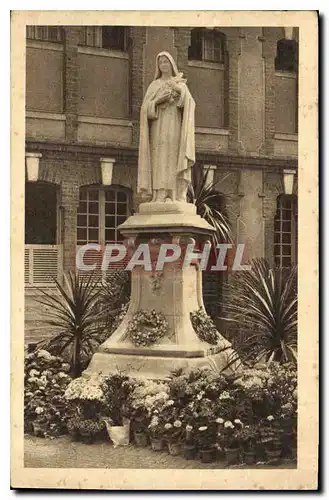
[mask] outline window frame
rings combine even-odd
[[[62,26],[57,26],[47,25],[43,26],[37,25],[26,25],[26,40],[42,41],[55,43],[62,44],[64,43],[64,30]],[[49,32],[50,34],[50,29],[56,29],[57,33],[56,39],[51,38]]]
[[[277,41],[277,45],[276,56],[274,62],[276,72],[280,72],[287,73],[296,74],[298,73],[299,47],[298,41],[294,39],[290,40],[283,38]],[[291,62],[292,67],[288,69],[281,66],[284,60],[280,56],[284,53],[284,49],[280,49],[280,44],[282,45],[286,44],[286,49],[290,44],[292,48],[291,52],[295,59]]]
[[[217,29],[197,28],[193,28],[191,31],[191,43],[189,47],[188,54],[188,61],[201,61],[205,63],[210,63],[217,64],[223,66],[225,62],[225,44],[226,38],[224,33]],[[208,58],[206,52],[206,43],[207,39],[212,42],[212,49],[215,54],[216,49],[215,46],[216,41],[220,41],[220,55],[219,59],[214,58]],[[201,50],[201,54],[198,57],[196,47],[192,51],[193,43],[198,43],[202,46],[197,50]],[[192,38],[195,34],[197,39],[199,36],[199,41]]]
[[[288,195],[282,194],[277,197],[277,207],[274,219],[274,236],[273,241],[274,249],[273,247],[274,262],[276,267],[287,268],[297,264],[298,260],[298,229],[297,225],[298,221],[298,200],[296,195]],[[290,231],[283,231],[283,224],[290,221]],[[289,221],[283,217],[283,211],[289,211],[291,212]],[[283,247],[290,247],[290,254],[285,255],[283,252]],[[283,242],[283,236],[289,234],[289,243]],[[283,265],[284,259],[290,258],[290,265]],[[287,208],[282,202],[288,203],[286,202],[290,201],[290,208]],[[275,227],[277,222],[279,222],[280,229],[278,231]],[[279,242],[276,242],[276,235],[279,235]],[[279,246],[279,253],[275,250]]]
[[[78,45],[79,47],[83,47],[94,48],[108,51],[112,51],[120,53],[126,53],[128,48],[128,31],[126,26],[105,26],[85,26],[81,27]],[[103,28],[121,28],[123,31],[123,48],[113,47],[103,47]]]
[[[88,237],[90,228],[94,228],[94,226],[89,226],[88,218],[89,214],[89,206],[88,208],[89,199],[87,202],[87,212],[85,213],[79,212],[79,206],[77,212],[76,232],[77,238],[77,246],[80,246],[91,243],[104,245],[114,240],[106,241],[106,216],[114,215],[116,222],[118,216],[125,217],[125,221],[131,214],[132,210],[132,194],[130,189],[126,187],[118,185],[104,186],[95,185],[93,186],[81,186],[79,192],[79,205],[81,201],[81,190],[85,190],[89,193],[94,191],[98,192],[98,236],[98,242],[94,241],[90,242]],[[118,193],[118,192],[125,193],[126,197],[126,202],[118,202],[116,193],[114,202],[115,208],[114,214],[106,214],[106,201],[105,197],[107,192],[111,192]],[[78,228],[87,228],[87,240],[78,240]],[[86,226],[78,226],[78,215],[87,215],[87,222]],[[117,207],[118,203],[126,204],[126,214],[117,214]],[[124,221],[122,221],[113,228],[115,232],[115,242],[119,242],[123,241],[122,238],[118,238],[119,232],[117,228]],[[97,215],[92,213],[91,213],[91,215]]]

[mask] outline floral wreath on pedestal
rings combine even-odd
[[[136,347],[146,347],[152,345],[166,334],[168,330],[168,324],[163,314],[154,310],[140,310],[134,314],[127,327],[127,336]]]
[[[208,315],[204,309],[201,306],[197,311],[191,312],[190,315],[192,325],[200,340],[204,341],[215,346],[218,342],[219,338],[219,334],[215,325],[211,318]]]

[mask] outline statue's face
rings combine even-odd
[[[160,56],[158,61],[160,72],[165,75],[172,75],[172,68],[171,64],[169,60],[166,56]]]

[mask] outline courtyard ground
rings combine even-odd
[[[170,455],[165,451],[161,452],[155,452],[148,448],[140,448],[133,446],[113,448],[112,444],[104,442],[90,445],[73,441],[67,436],[54,439],[38,438],[30,436],[25,436],[24,465],[27,468],[103,468],[107,469],[125,468],[148,469],[219,469],[226,468],[226,462],[216,462],[209,464],[204,464],[197,460],[188,461],[181,457],[174,457]],[[296,462],[290,461],[285,462],[275,466],[267,464],[257,464],[253,466],[247,466],[241,465],[233,467],[235,468],[272,468],[291,469],[296,468]]]

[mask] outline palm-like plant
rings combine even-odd
[[[198,214],[214,227],[216,231],[213,237],[215,244],[219,243],[221,241],[231,241],[231,227],[227,216],[224,210],[221,210],[223,199],[221,194],[216,189],[219,182],[208,183],[209,167],[205,172],[199,169],[195,170],[192,182],[189,186],[187,193],[187,199],[189,203],[194,203]]]
[[[116,325],[116,321],[118,317],[122,312],[122,307],[129,302],[131,290],[131,280],[130,273],[122,269],[115,269],[108,273],[106,279],[102,282],[99,299],[100,299],[100,314],[105,323],[107,335],[113,331],[113,325]]]
[[[225,320],[238,322],[245,330],[245,338],[241,345],[235,346],[243,362],[264,360],[268,362],[274,361],[283,362],[291,361],[296,362],[297,358],[297,266],[287,269],[277,268],[271,269],[266,259],[254,259],[251,263],[251,269],[235,273],[227,284],[229,295],[229,299],[224,307]]]
[[[64,276],[64,286],[56,279],[56,294],[50,294],[48,291],[40,290],[44,295],[37,299],[38,302],[46,306],[50,309],[45,318],[45,323],[59,330],[52,338],[41,342],[42,347],[47,348],[50,352],[60,355],[64,353],[68,353],[71,359],[71,363],[72,373],[74,377],[80,376],[84,366],[89,360],[93,352],[99,344],[100,336],[104,327],[101,321],[98,321],[97,302],[99,298],[100,290],[97,279],[92,274],[86,275],[81,275],[70,272]]]

